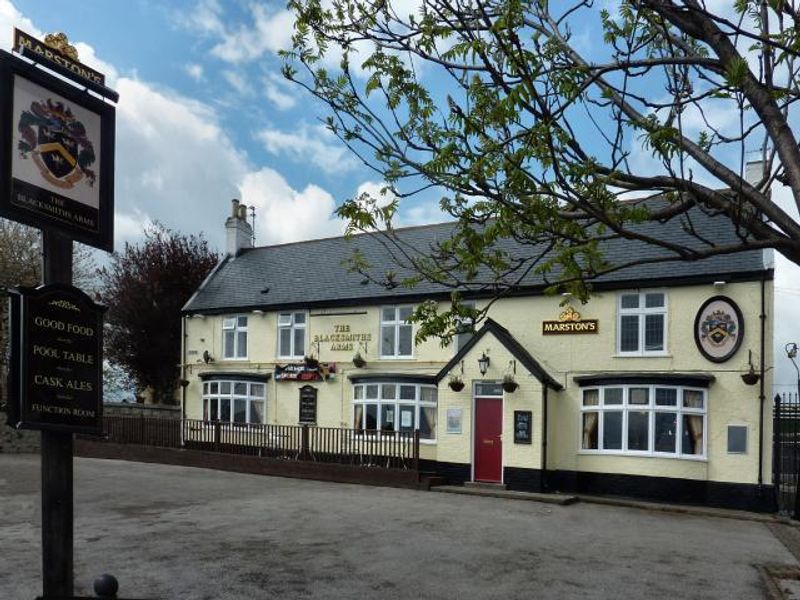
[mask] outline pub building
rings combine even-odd
[[[450,483],[483,482],[521,491],[556,491],[614,495],[765,511],[775,508],[771,477],[771,380],[773,321],[773,271],[770,251],[754,250],[692,262],[674,261],[633,266],[597,278],[587,304],[544,293],[545,283],[532,274],[515,293],[492,304],[486,319],[442,348],[438,338],[414,345],[415,326],[406,321],[416,304],[427,299],[448,303],[450,291],[427,281],[412,288],[375,285],[340,264],[357,247],[379,273],[397,268],[377,235],[363,234],[253,248],[245,207],[235,200],[227,225],[227,254],[183,307],[183,405],[187,419],[393,431],[419,431],[421,468],[445,477]],[[692,224],[706,239],[727,244],[738,239],[730,221],[692,209]],[[438,239],[447,239],[453,223],[398,229],[403,242],[423,251]],[[605,254],[611,264],[636,256],[656,257],[665,251],[629,239],[606,243]],[[675,219],[663,224],[647,224],[670,241],[687,246],[697,243]],[[490,298],[475,294],[464,298],[480,309]],[[320,362],[310,367],[303,359],[309,355]]]

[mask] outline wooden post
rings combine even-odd
[[[43,596],[73,596],[73,437],[72,433],[41,431],[42,534]],[[72,240],[45,230],[43,234],[43,284],[61,283],[69,285],[72,281]]]

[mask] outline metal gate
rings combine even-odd
[[[780,513],[800,520],[800,497],[797,492],[800,478],[800,400],[797,393],[783,393],[775,396],[773,410],[773,479],[777,496],[777,504]]]

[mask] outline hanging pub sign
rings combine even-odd
[[[582,319],[581,314],[572,307],[569,307],[559,314],[559,321],[543,321],[542,326],[542,335],[567,334],[577,334],[598,333],[599,327],[597,319]]]
[[[295,363],[284,365],[275,365],[274,376],[276,381],[318,381],[327,380],[335,378],[336,370],[336,363],[324,363],[320,362],[315,366],[311,366],[305,363]]]
[[[734,301],[724,296],[715,296],[705,301],[698,311],[694,324],[694,338],[699,351],[710,361],[720,363],[729,360],[737,351],[741,345],[744,335],[744,320],[740,309]]]
[[[69,238],[108,251],[113,250],[113,216],[115,109],[111,104],[76,87],[9,53],[0,51],[0,144],[3,149],[0,179],[0,215],[37,228],[57,231]]]
[[[11,356],[9,374],[9,425],[19,428],[56,430],[79,433],[99,433],[102,428],[102,337],[104,307],[94,303],[88,295],[73,286],[55,284],[31,288],[20,288],[10,293]]]
[[[310,385],[305,385],[299,389],[299,423],[304,424],[315,425],[317,421],[317,396],[318,390]]]

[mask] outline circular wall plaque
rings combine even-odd
[[[724,296],[715,296],[705,301],[698,311],[694,325],[694,335],[697,346],[701,353],[709,360],[715,362],[724,362],[730,359],[738,350],[743,340],[744,334],[744,320],[740,309],[734,301]]]

